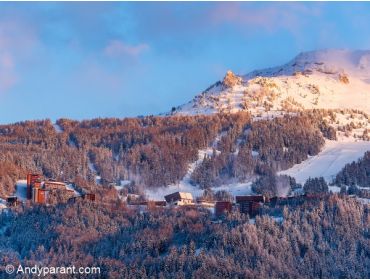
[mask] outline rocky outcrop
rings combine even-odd
[[[228,70],[222,82],[225,87],[230,88],[234,87],[236,85],[240,85],[242,82],[242,78],[236,76],[232,71]]]
[[[345,84],[349,84],[349,79],[347,74],[339,74],[339,81]]]

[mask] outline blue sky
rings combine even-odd
[[[221,79],[228,69],[240,74],[244,74],[255,69],[278,65],[286,62],[302,51],[326,48],[370,49],[370,3],[306,2],[249,2],[245,3],[221,2],[157,2],[125,2],[32,2],[0,2],[0,123],[7,123],[30,119],[60,118],[85,119],[99,117],[121,117],[154,114],[167,111],[172,107],[184,103],[216,81]]]

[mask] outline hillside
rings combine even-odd
[[[220,113],[226,113],[249,112],[254,121],[272,119],[286,115],[294,115],[300,112],[312,112],[316,111],[325,112],[321,116],[323,123],[332,129],[331,136],[325,135],[326,140],[319,154],[298,162],[292,167],[283,166],[276,170],[283,170],[278,174],[286,174],[295,178],[297,182],[303,184],[310,177],[323,176],[329,183],[346,164],[361,157],[366,151],[370,150],[370,58],[370,51],[330,50],[320,50],[301,53],[284,65],[260,70],[256,70],[244,75],[236,75],[232,71],[228,71],[223,79],[217,82],[201,93],[188,103],[173,109],[170,115],[210,115]],[[253,177],[243,181],[242,191],[249,193]],[[241,188],[235,188],[238,184],[227,185],[226,189],[239,193]],[[184,189],[189,189],[189,185],[183,185]]]

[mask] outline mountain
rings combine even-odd
[[[234,113],[240,111],[250,111],[254,116],[273,115],[285,111],[308,109],[354,109],[370,113],[370,51],[364,50],[351,51],[347,50],[322,50],[301,53],[285,65],[266,69],[253,71],[245,75],[237,75],[230,71],[227,72],[223,80],[217,82],[201,93],[188,103],[173,109],[171,114],[178,115],[186,115],[209,114],[222,112],[227,113]]]

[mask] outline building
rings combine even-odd
[[[207,208],[214,208],[215,206],[215,202],[204,199],[199,198],[195,201],[197,201],[197,205]]]
[[[68,202],[72,202],[75,203],[73,202],[84,201],[95,201],[96,199],[96,197],[94,193],[88,193],[84,194],[77,196],[70,197],[68,200]]]
[[[220,216],[226,213],[227,212],[231,212],[232,210],[232,203],[229,201],[217,201],[215,205],[215,214],[216,216]]]
[[[17,206],[19,204],[18,197],[14,196],[10,196],[6,198],[6,202],[7,206],[11,207],[13,206]]]
[[[31,200],[33,192],[32,191],[33,187],[37,182],[37,184],[41,184],[41,175],[39,174],[34,174],[30,173],[28,174],[27,175],[27,191],[26,195],[27,199]]]
[[[66,189],[66,184],[64,182],[60,182],[53,180],[47,180],[49,181],[45,181],[43,185],[44,185],[44,188],[48,190],[57,189],[64,189],[62,190]]]
[[[47,203],[48,199],[49,191],[44,189],[38,188],[33,188],[33,192],[32,201],[36,203],[45,204]]]
[[[129,204],[129,205],[134,206],[146,206],[150,208],[160,207],[164,207],[168,204],[167,203],[166,201],[134,201],[130,203]]]
[[[165,199],[168,204],[173,205],[181,206],[186,205],[193,205],[193,198],[191,193],[183,192],[176,192],[165,196]]]
[[[269,206],[271,207],[275,207],[278,205],[295,205],[302,204],[304,201],[303,196],[288,196],[286,197],[273,197],[269,199]]]
[[[254,216],[258,214],[261,206],[262,205],[267,202],[267,198],[265,196],[261,195],[248,195],[244,196],[236,196],[236,202],[239,206],[240,213],[249,214],[250,216]]]
[[[62,202],[65,202],[71,197],[75,194],[74,190],[67,187],[66,183],[53,180],[49,180],[43,181],[41,175],[37,174],[33,174],[29,173],[31,174],[27,174],[27,199],[31,200],[35,203],[46,204],[54,204]]]

